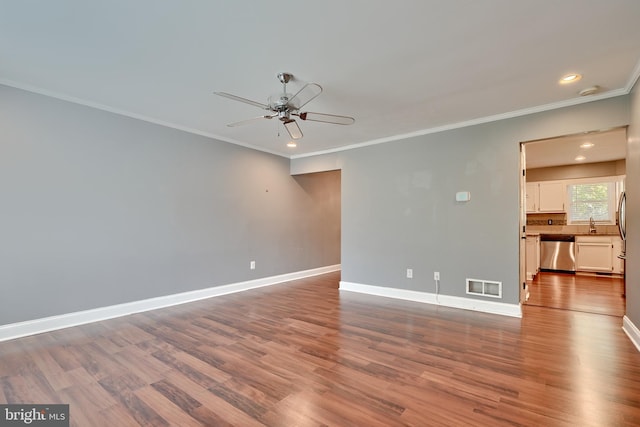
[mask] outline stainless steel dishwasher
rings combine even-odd
[[[540,236],[540,266],[541,270],[548,270],[576,272],[575,253],[575,236],[571,235],[546,235],[544,234]]]

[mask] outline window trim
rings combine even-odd
[[[567,225],[582,225],[589,224],[589,220],[581,220],[573,221],[571,217],[571,211],[572,207],[570,193],[570,187],[575,185],[586,184],[594,184],[603,183],[612,184],[613,188],[613,194],[609,194],[608,207],[610,214],[609,220],[605,221],[600,220],[595,222],[596,224],[603,225],[616,225],[617,209],[617,203],[619,195],[624,189],[624,182],[627,175],[619,175],[617,176],[607,176],[587,178],[581,178],[566,180],[566,194],[567,206],[566,213]]]

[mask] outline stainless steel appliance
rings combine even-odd
[[[540,236],[540,266],[541,270],[551,270],[572,272],[576,272],[575,253],[575,236],[571,235],[546,235],[544,234]]]
[[[617,256],[622,259],[626,259],[626,193],[622,192],[619,199],[618,210],[618,224],[620,236],[622,240],[622,248],[621,253]]]
[[[623,297],[626,297],[626,193],[623,191],[620,196],[619,200],[618,209],[618,224],[620,236],[622,240],[621,253],[617,257],[623,260],[623,267],[624,273],[623,278],[624,286]]]

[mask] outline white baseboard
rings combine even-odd
[[[638,351],[640,351],[640,329],[625,315],[623,318],[623,325],[622,329],[627,335],[633,344],[634,344]]]
[[[0,326],[0,342],[22,337],[80,325],[94,322],[172,306],[214,297],[248,290],[341,270],[341,264],[312,269],[279,275],[209,288],[136,301],[77,312],[37,319]]]
[[[400,299],[455,308],[482,312],[520,318],[522,317],[522,310],[520,304],[510,304],[492,301],[486,301],[468,298],[443,295],[438,295],[430,293],[401,289],[367,285],[341,281],[340,284],[340,290],[363,293],[371,295]]]

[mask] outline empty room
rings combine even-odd
[[[634,0],[541,2],[492,0],[307,2],[207,1],[0,1],[0,425],[73,426],[640,426],[640,3]]]

